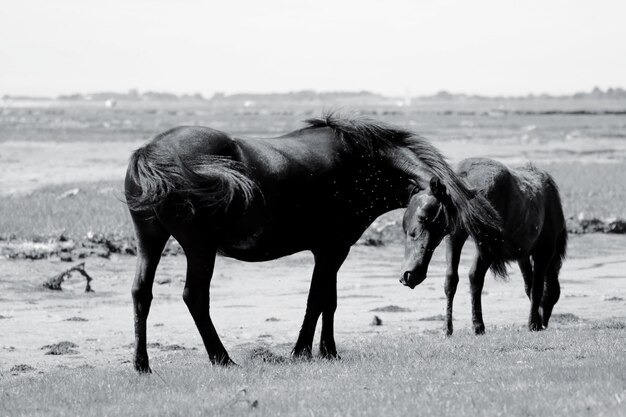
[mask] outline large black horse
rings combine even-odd
[[[135,369],[144,372],[150,371],[146,345],[146,322],[151,302],[154,275],[166,242],[171,235],[181,244],[187,258],[187,272],[183,298],[195,322],[212,363],[221,364],[232,363],[214,327],[209,313],[210,285],[216,253],[245,261],[266,261],[306,250],[314,254],[315,264],[304,320],[293,352],[294,356],[310,356],[316,323],[322,314],[320,353],[323,357],[336,357],[333,324],[337,302],[336,285],[337,272],[347,256],[351,247],[376,217],[393,209],[406,206],[410,190],[436,174],[446,184],[454,210],[453,222],[459,222],[477,241],[500,240],[498,215],[484,198],[475,198],[450,168],[436,148],[424,139],[410,132],[363,119],[329,116],[307,120],[305,128],[272,139],[240,139],[206,127],[180,127],[164,132],[132,154],[127,172],[125,185],[127,201],[136,231],[138,250],[136,274],[132,290],[135,318]]]

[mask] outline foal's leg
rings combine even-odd
[[[134,362],[135,369],[140,372],[150,372],[149,361],[146,345],[146,325],[152,299],[152,289],[155,273],[164,247],[170,235],[159,223],[156,218],[147,219],[149,214],[130,213],[135,227],[137,242],[137,258],[135,278],[132,287],[132,294],[134,310],[135,343]]]
[[[447,298],[446,321],[446,327],[444,330],[446,335],[449,336],[453,334],[453,301],[457,288],[459,279],[458,272],[458,267],[463,246],[467,238],[467,234],[463,231],[452,235],[449,235],[446,240],[446,255],[447,269],[444,289]]]
[[[517,261],[524,280],[525,287],[525,291],[529,300],[531,297],[531,292],[533,272],[531,262],[529,257]]]
[[[533,277],[531,289],[531,298],[530,296],[531,305],[528,324],[530,331],[538,331],[542,330],[542,321],[539,309],[543,293],[546,274],[553,257],[553,248],[539,247],[533,251],[533,260],[534,264],[533,271]]]
[[[477,254],[469,274],[471,295],[472,313],[472,318],[475,335],[484,334],[485,330],[482,314],[482,308],[481,299],[485,275],[488,270],[491,263],[478,254]]]
[[[315,265],[307,302],[305,317],[295,346],[291,354],[296,357],[312,357],[312,345],[316,326],[319,316],[323,313],[320,343],[320,353],[321,357],[333,358],[337,357],[336,347],[334,339],[334,316],[337,305],[337,272],[347,256],[350,247],[333,250],[315,251]]]
[[[210,316],[210,284],[213,273],[216,254],[216,247],[209,245],[194,245],[192,249],[184,247],[187,259],[187,273],[185,287],[183,293],[183,298],[192,316],[200,334],[212,364],[227,365],[234,364],[224,347],[217,333]]]

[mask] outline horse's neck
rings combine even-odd
[[[351,188],[348,192],[350,198],[359,206],[357,214],[362,214],[366,217],[372,220],[385,213],[395,209],[405,207],[408,201],[410,184],[407,177],[375,168],[370,169],[360,169],[354,179]]]

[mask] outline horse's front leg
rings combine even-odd
[[[468,236],[465,232],[462,232],[457,234],[449,235],[446,241],[446,256],[447,268],[444,288],[447,300],[446,313],[446,326],[444,330],[447,337],[453,334],[453,302],[459,281],[458,270],[462,248]]]
[[[220,339],[212,322],[210,314],[210,284],[213,273],[216,254],[216,249],[213,247],[199,246],[189,250],[185,248],[187,259],[187,273],[185,287],[183,293],[183,298],[194,320],[210,359],[213,364],[226,365],[235,364],[230,358]]]
[[[526,296],[530,299],[531,297],[531,292],[533,276],[533,268],[531,263],[530,258],[526,257],[526,258],[518,260],[518,264],[524,280]]]
[[[308,358],[312,356],[312,345],[318,317],[322,314],[322,327],[320,343],[320,356],[328,358],[337,358],[336,345],[334,339],[334,316],[337,305],[337,272],[349,252],[349,247],[334,250],[314,251],[315,265],[309,293],[305,315],[298,339],[292,353],[296,357],[304,357]]]
[[[146,220],[139,214],[131,213],[132,218],[135,228],[137,240],[137,260],[135,277],[132,287],[132,294],[134,310],[135,343],[134,360],[134,366],[137,371],[144,373],[151,372],[147,350],[146,341],[147,337],[146,332],[147,320],[153,296],[152,289],[156,270],[160,260],[163,249],[169,237],[168,233],[158,224],[156,219]]]
[[[479,335],[485,333],[485,327],[482,314],[482,304],[481,299],[485,275],[489,268],[490,262],[486,260],[477,254],[469,274],[470,282],[471,299],[472,309],[472,320],[475,334]]]

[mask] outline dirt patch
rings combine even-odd
[[[29,365],[25,364],[17,364],[19,365],[15,365],[10,369],[10,373],[13,375],[17,375],[23,373],[31,372],[36,370],[35,368]]]
[[[582,319],[575,315],[571,313],[557,313],[552,315],[550,319],[552,322],[563,323],[572,323],[581,321]]]
[[[74,316],[66,319],[63,321],[76,322],[87,322],[88,320],[82,317]]]
[[[76,354],[79,352],[74,349],[79,346],[72,342],[67,341],[63,341],[56,344],[49,345],[45,345],[41,347],[42,350],[49,349],[44,355],[61,355]]]
[[[179,351],[186,350],[189,349],[181,345],[175,344],[162,344],[158,342],[153,342],[151,343],[147,343],[147,347],[157,349],[161,351]],[[130,347],[134,347],[134,344],[131,344]]]
[[[446,317],[444,315],[440,314],[437,315],[425,317],[418,319],[420,321],[442,321],[446,320]]]
[[[45,242],[36,242],[16,239],[10,236],[0,240],[0,255],[9,259],[20,259],[37,260],[57,257],[64,262],[71,262],[77,259],[82,259],[90,257],[97,257],[109,259],[112,254],[136,255],[136,242],[134,236],[127,236],[120,233],[97,234],[89,233],[82,238],[75,240],[68,239],[64,235],[50,239]],[[176,241],[170,239],[163,252],[163,256],[183,254],[182,248]]]
[[[267,363],[284,363],[287,359],[284,357],[276,354],[266,347],[255,347],[248,355],[249,359],[255,361],[261,361]]]
[[[407,308],[402,307],[395,305],[387,305],[389,306],[380,307],[370,310],[372,312],[387,312],[391,313],[406,312],[410,312],[411,310]]]

